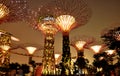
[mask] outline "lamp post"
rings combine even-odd
[[[32,56],[35,51],[37,48],[35,47],[30,46],[26,47],[26,48],[29,54],[29,64],[33,67],[30,67],[30,71],[32,75],[30,76],[34,76],[34,65],[32,63]]]
[[[58,63],[59,57],[62,55],[58,54],[55,54],[55,62],[56,66]]]
[[[30,64],[32,60],[32,56],[35,51],[37,48],[35,47],[30,46],[26,47],[26,48],[29,54],[29,64]]]
[[[56,71],[55,69],[56,75],[61,75],[61,72],[60,65],[58,64],[61,57],[61,55],[59,54],[55,54],[55,59]]]

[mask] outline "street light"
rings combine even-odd
[[[61,75],[61,71],[59,63],[59,61],[61,58],[61,54],[55,54],[55,65],[56,65],[55,70],[56,74],[55,72],[56,75]]]
[[[62,55],[58,54],[55,54],[55,62],[56,66],[58,63],[59,57]]]
[[[26,48],[29,54],[29,64],[30,64],[32,60],[32,56],[35,51],[37,48],[35,47],[30,46],[26,47]]]
[[[29,63],[31,66],[30,65],[30,70],[31,76],[34,76],[34,65],[32,63],[32,56],[35,51],[37,48],[35,47],[30,46],[26,47],[26,48],[29,54]]]

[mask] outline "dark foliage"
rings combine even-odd
[[[101,37],[103,41],[110,49],[114,49],[118,50],[118,47],[120,49],[120,40],[119,40],[115,37],[118,36],[120,33],[120,27],[117,27],[109,30],[101,36]],[[119,50],[119,51],[120,51],[120,50]]]
[[[30,73],[29,72],[29,66],[26,64],[22,64],[21,69],[23,70],[24,74]]]
[[[9,63],[10,69],[11,70],[16,70],[20,68],[20,64],[16,63],[11,63],[10,65]]]

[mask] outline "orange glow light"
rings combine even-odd
[[[76,48],[79,50],[83,49],[83,48],[86,43],[85,41],[77,41],[75,44]]]
[[[113,54],[115,50],[107,50],[106,52],[111,55],[112,54]]]
[[[50,16],[46,17],[42,18],[44,19],[40,19],[38,26],[38,30],[39,28],[42,32],[43,31],[44,34],[49,33],[55,34],[58,30],[57,29],[54,25],[55,25],[54,18]]]
[[[30,46],[25,48],[28,50],[29,54],[33,54],[37,48],[35,47]]]
[[[75,23],[75,18],[73,16],[67,15],[62,15],[56,18],[56,22],[61,29],[62,31],[67,32],[71,29],[72,24]]]
[[[101,45],[93,45],[95,46],[91,46],[91,48],[95,53],[99,53],[102,47]]]

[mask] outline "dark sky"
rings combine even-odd
[[[103,30],[111,25],[114,25],[116,23],[120,23],[120,0],[87,0],[90,8],[92,9],[92,15],[90,19],[86,25],[79,27],[75,29],[70,32],[70,38],[71,38],[78,35],[83,35],[92,36],[96,38],[96,40],[100,41],[101,40],[100,37],[102,30]],[[2,24],[0,27],[0,29],[5,30],[11,33],[15,36],[19,38],[20,40],[21,41],[17,43],[31,43],[43,45],[44,41],[44,35],[39,31],[34,30],[28,25],[24,23],[10,23],[12,24],[5,23],[7,24]],[[60,32],[55,35],[55,53],[62,53],[62,36],[61,32]],[[28,57],[16,55],[15,54],[11,54],[11,62],[16,62],[16,61],[20,63],[27,63]],[[32,9],[33,8],[39,7],[39,5],[43,2],[40,0],[28,0]],[[85,50],[85,54],[86,58],[88,58],[92,63],[93,52],[90,50]],[[76,51],[72,46],[71,49],[72,56],[76,56]],[[15,51],[19,52],[24,53],[22,52],[27,53],[26,51],[21,49],[16,49],[18,50],[12,50]],[[38,62],[42,60],[39,58],[33,58]],[[39,51],[35,53],[35,54],[39,55],[41,51]],[[52,1],[50,0],[45,0],[48,1]]]

